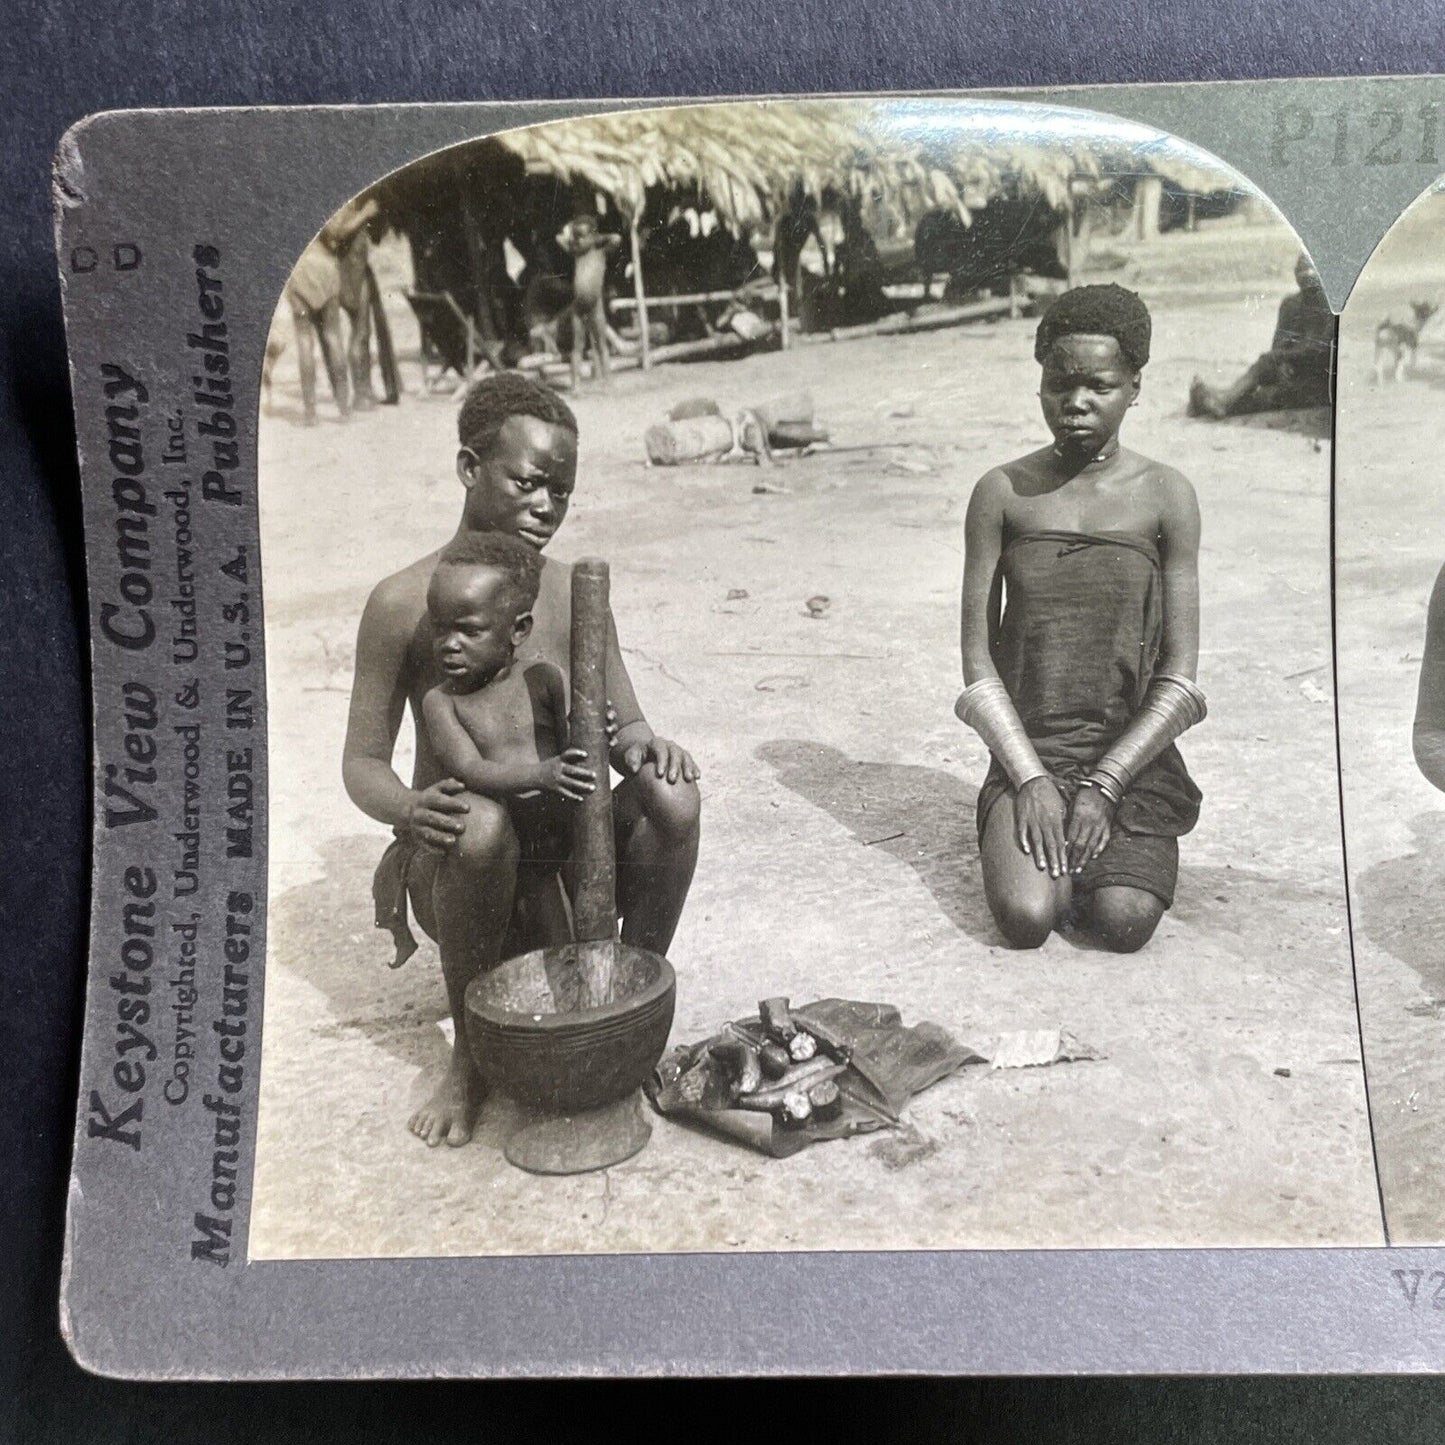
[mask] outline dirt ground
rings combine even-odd
[[[1422,202],[1388,235],[1353,291],[1342,323],[1338,431],[1338,594],[1341,749],[1358,981],[1381,1180],[1390,1235],[1395,1243],[1439,1243],[1445,1239],[1445,1198],[1439,1161],[1445,1153],[1445,905],[1434,886],[1445,866],[1445,801],[1418,772],[1412,757],[1411,734],[1429,593],[1445,556],[1445,516],[1440,505],[1440,407],[1445,404],[1445,328],[1426,327],[1415,375],[1398,386],[1373,384],[1374,331],[1384,317],[1406,322],[1411,300],[1445,300],[1445,195]]]
[[[1155,355],[1125,440],[1191,475],[1204,509],[1202,681],[1212,713],[1182,748],[1206,798],[1200,828],[1184,842],[1177,903],[1144,953],[1118,958],[1056,937],[1035,954],[1005,948],[983,901],[972,812],[987,755],[954,718],[963,509],[979,473],[1043,441],[1028,319],[625,374],[576,400],[582,440],[578,495],[555,552],[607,556],[627,665],[654,727],[691,747],[704,769],[704,835],[695,886],[671,955],[679,980],[674,1041],[698,1038],[772,994],[888,1000],[984,1052],[1005,1031],[1061,1026],[1098,1051],[1099,1060],[1025,1070],[967,1069],[916,1099],[905,1130],[825,1144],[778,1163],[660,1119],[643,1154],[600,1175],[541,1179],[510,1168],[498,1149],[508,1113],[491,1104],[470,1147],[427,1151],[404,1126],[446,1059],[445,1004],[433,948],[391,973],[387,937],[371,928],[369,876],[388,835],[349,804],[338,775],[356,622],[370,585],[450,535],[461,503],[452,471],[454,400],[418,396],[413,362],[402,405],[303,430],[289,357],[260,440],[270,719],[270,927],[251,1257],[292,1258],[599,1251],[1368,1244],[1381,1242],[1341,881],[1329,667],[1327,449],[1295,431],[1200,423],[1182,415],[1191,374],[1226,379],[1265,346],[1294,255],[1289,236],[1258,224],[1171,238],[1135,254],[1121,274],[1156,305]],[[763,472],[745,465],[650,471],[641,463],[643,428],[681,398],[712,395],[728,409],[806,387],[839,449]]]

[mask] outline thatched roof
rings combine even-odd
[[[948,173],[925,165],[914,146],[885,142],[867,124],[867,107],[843,102],[759,102],[675,107],[561,121],[500,135],[499,142],[523,161],[529,171],[586,183],[610,197],[626,216],[640,215],[650,187],[697,188],[731,228],[742,231],[772,219],[795,184],[817,198],[830,188],[845,193],[879,192],[922,207],[959,205],[959,196]]]
[[[1206,195],[1238,189],[1242,179],[1207,153],[1181,139],[1111,115],[1031,103],[985,100],[973,102],[921,99],[874,103],[869,124],[898,138],[912,137],[936,163],[946,166],[969,203],[980,205],[999,192],[1036,194],[1058,208],[1067,206],[1071,183],[1081,179],[1157,174],[1185,193]]]
[[[876,133],[916,143],[933,164],[948,170],[969,209],[981,207],[998,194],[1036,196],[1059,210],[1069,205],[1071,183],[1077,178],[1100,175],[1099,134],[1080,126],[1078,113],[1014,102],[926,100],[899,100],[871,104],[868,123]]]
[[[638,216],[652,187],[696,188],[729,226],[740,232],[772,220],[795,184],[817,198],[829,189],[863,198],[880,196],[912,215],[939,205],[967,212],[1002,192],[1033,194],[1062,209],[1075,178],[1137,172],[1162,174],[1182,190],[1205,194],[1232,189],[1238,181],[1201,151],[1133,123],[1056,108],[1010,102],[938,100],[821,100],[709,104],[634,111],[548,123],[496,138],[531,171],[589,185],[609,197],[624,215]]]
[[[1144,158],[1148,170],[1162,177],[1182,193],[1203,196],[1250,189],[1243,179],[1212,160],[1207,154],[1200,152],[1171,136],[1150,147]]]

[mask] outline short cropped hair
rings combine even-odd
[[[1149,359],[1152,324],[1148,309],[1137,293],[1113,283],[1074,288],[1058,296],[1045,312],[1037,328],[1034,351],[1035,359],[1042,364],[1055,342],[1062,337],[1081,334],[1114,337],[1126,361],[1133,370],[1140,371]]]
[[[501,573],[506,581],[505,598],[514,618],[532,609],[539,591],[543,562],[537,551],[519,538],[496,532],[468,532],[457,537],[443,549],[438,561],[438,569],[445,566],[490,568]]]
[[[509,417],[517,415],[530,416],[577,433],[578,425],[573,412],[557,392],[543,382],[517,372],[502,372],[486,376],[470,388],[459,410],[457,424],[460,444],[483,457],[491,449],[502,426]]]

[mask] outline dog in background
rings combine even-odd
[[[1376,384],[1383,384],[1387,378],[1398,383],[1405,374],[1413,369],[1422,331],[1439,309],[1439,303],[1418,301],[1411,303],[1413,323],[1398,323],[1386,317],[1376,328],[1374,369]]]

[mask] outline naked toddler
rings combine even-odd
[[[521,852],[514,905],[565,936],[570,930],[557,878],[570,850],[569,804],[583,800],[595,789],[596,779],[582,748],[566,748],[567,719],[564,681],[556,665],[536,659],[517,665],[516,650],[528,638],[543,565],[537,551],[518,539],[495,533],[463,534],[442,551],[428,589],[427,604],[436,664],[444,679],[422,698],[423,720],[443,774],[461,781],[471,792],[502,802],[510,812]]]

